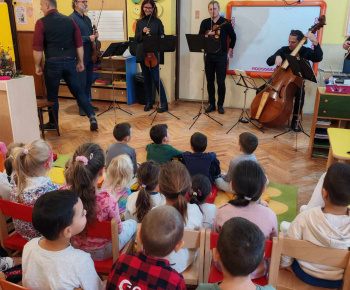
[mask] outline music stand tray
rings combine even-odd
[[[158,113],[159,105],[161,100],[160,93],[161,90],[160,87],[161,82],[160,77],[160,53],[169,52],[174,52],[176,48],[177,39],[177,35],[161,35],[163,36],[156,35],[152,35],[143,38],[143,49],[145,53],[153,53],[157,54],[158,64],[158,70],[159,78],[158,89],[159,99],[160,99],[157,105],[155,110],[151,113],[148,115],[150,116],[155,113],[156,113],[151,123],[151,125],[152,125]],[[168,111],[165,112],[167,113],[179,120],[181,119]]]
[[[107,110],[104,111],[97,115],[98,116],[99,116],[107,112],[113,108],[114,109],[115,122],[116,124],[116,112],[115,110],[118,109],[130,115],[132,115],[133,114],[121,108],[119,104],[116,100],[114,90],[115,89],[114,84],[114,73],[113,62],[112,57],[114,56],[123,55],[123,54],[126,50],[130,44],[130,42],[126,41],[128,42],[111,43],[101,56],[102,57],[109,58],[111,62],[112,74],[112,82],[113,96],[113,100]],[[117,104],[117,107],[114,105]]]
[[[190,52],[196,52],[203,53],[203,58],[204,66],[205,68],[205,61],[207,53],[218,54],[221,50],[221,44],[220,40],[217,40],[213,37],[208,35],[200,34],[186,34],[186,38],[188,43],[188,45]],[[205,69],[203,69],[203,78],[202,95],[201,106],[197,115],[193,117],[194,122],[189,128],[190,130],[202,114],[203,114],[211,119],[223,127],[223,124],[219,122],[212,117],[207,113],[205,111],[204,104],[204,93],[205,73]]]

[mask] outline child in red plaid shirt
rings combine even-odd
[[[170,289],[186,289],[185,282],[181,274],[171,268],[168,260],[160,258],[168,255],[174,250],[176,253],[183,245],[184,223],[180,214],[174,207],[168,206],[161,206],[153,209],[147,213],[143,220],[141,229],[137,233],[138,242],[143,244],[144,250],[132,255],[129,254],[120,256],[113,266],[108,278],[106,289]]]

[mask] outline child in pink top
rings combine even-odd
[[[231,185],[236,194],[236,200],[230,200],[229,203],[220,206],[217,210],[214,218],[213,231],[215,233],[220,233],[223,224],[228,220],[235,217],[241,217],[246,219],[257,225],[264,234],[266,239],[270,240],[277,235],[278,231],[276,214],[269,208],[257,203],[265,189],[266,177],[262,169],[259,164],[253,161],[242,161],[237,165],[232,173]],[[251,278],[255,279],[266,275],[268,268],[268,262],[265,258],[255,271],[251,274]],[[219,264],[215,265],[221,270]]]
[[[110,195],[107,191],[98,191],[97,186],[98,179],[102,176],[105,160],[104,152],[99,145],[92,143],[85,143],[78,148],[75,152],[66,175],[67,181],[67,185],[61,188],[68,188],[78,193],[87,212],[87,223],[91,225],[95,220],[102,221],[109,221],[116,217],[118,221],[119,247],[121,249],[136,231],[136,222],[132,221],[124,224],[120,221],[118,203],[114,196]],[[112,246],[111,239],[104,239],[87,237],[85,229],[82,233],[71,238],[73,246],[90,253],[93,260],[99,261],[108,259],[112,257]]]

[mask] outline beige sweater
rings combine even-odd
[[[316,245],[324,247],[342,249],[348,249],[350,246],[350,215],[340,215],[324,214],[321,207],[315,207],[300,213],[292,223],[287,232],[286,236],[292,238],[308,241]],[[344,270],[338,268],[305,262],[298,259],[298,262],[303,271],[312,276],[317,278],[329,280],[339,280],[343,279]],[[283,255],[280,263],[282,267],[290,266],[294,259]]]

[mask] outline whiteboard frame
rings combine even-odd
[[[286,4],[282,1],[230,1],[227,5],[227,19],[231,19],[231,15],[232,7],[246,6],[257,7],[286,7]],[[312,6],[320,6],[320,15],[326,15],[326,11],[327,5],[323,0],[319,1],[306,1],[298,3],[297,7],[301,6],[305,7]],[[258,78],[260,74],[264,78],[270,78],[273,73],[271,72],[266,72],[246,71],[247,75],[251,77]],[[320,45],[322,44],[323,27],[317,32],[317,39]],[[318,67],[318,63],[314,63],[313,68],[315,75],[317,75]],[[235,74],[234,70],[229,70],[229,62],[227,68],[227,74]]]

